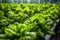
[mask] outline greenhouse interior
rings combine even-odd
[[[0,40],[60,40],[60,0],[0,0]]]

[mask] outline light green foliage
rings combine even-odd
[[[0,4],[0,28],[1,26],[0,31],[3,27],[4,28],[1,33],[5,32],[3,33],[5,34],[7,38],[12,39],[25,40],[37,40],[41,39],[42,40],[43,37],[43,40],[44,40],[44,36],[47,34],[51,35],[55,33],[54,32],[50,30],[58,18],[60,18],[60,13],[59,15],[60,11],[60,4]]]

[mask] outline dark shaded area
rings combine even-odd
[[[60,20],[57,26],[56,24],[56,27],[54,31],[55,31],[56,35],[53,35],[50,40],[60,40]]]
[[[51,0],[51,3],[56,3],[60,0]]]

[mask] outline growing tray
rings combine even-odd
[[[58,20],[60,19],[56,20],[56,22],[51,29],[51,31],[55,31],[54,30],[58,24],[60,20]],[[49,34],[45,35],[44,39],[45,37],[45,40],[50,40],[50,39],[52,35],[47,35]]]

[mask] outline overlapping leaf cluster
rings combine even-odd
[[[53,25],[59,17],[60,16],[59,11],[60,13],[60,7],[59,9],[60,5],[58,4],[0,4],[0,31],[1,29],[0,33],[2,33],[6,34],[6,36],[10,39],[15,39],[15,38],[19,40],[45,40],[44,37],[46,34],[52,34],[50,35],[54,34],[54,32],[50,30]]]

